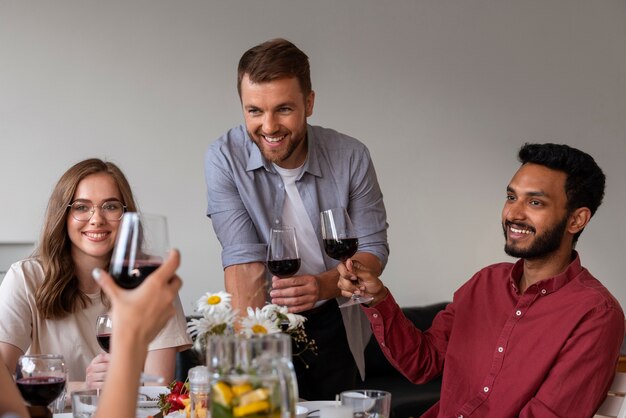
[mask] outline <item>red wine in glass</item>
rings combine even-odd
[[[119,227],[110,265],[109,272],[119,286],[128,289],[133,289],[140,285],[146,277],[159,267],[165,258],[169,247],[166,217],[160,215],[140,214],[133,212],[126,212],[123,216]]]
[[[344,262],[355,254],[358,248],[358,239],[354,238],[348,238],[344,239],[323,239],[325,251],[328,256],[334,259]]]
[[[111,334],[100,334],[96,336],[98,344],[105,352],[110,353],[110,342]]]
[[[344,262],[354,255],[358,249],[358,239],[350,218],[345,208],[335,208],[323,211],[320,214],[322,237],[326,254],[332,258]],[[352,294],[351,299],[338,306],[341,308],[357,304],[366,303],[374,299],[370,296]]]
[[[66,382],[65,378],[57,377],[38,376],[36,377],[21,378],[16,380],[17,386],[22,396],[29,404],[39,406],[47,406],[59,396],[63,391]]]
[[[270,230],[270,234],[267,257],[267,268],[272,274],[281,278],[285,278],[294,276],[300,268],[301,264],[301,260],[298,253],[298,249],[295,228],[290,226],[283,226],[281,227],[275,227]]]
[[[282,278],[291,277],[297,273],[300,268],[301,263],[301,259],[297,258],[298,259],[294,259],[272,260],[267,262],[268,270],[274,275]]]
[[[99,345],[105,352],[110,353],[110,342],[112,331],[112,319],[106,314],[98,316],[96,323],[96,338]]]
[[[119,286],[128,289],[133,289],[139,286],[147,276],[160,267],[160,264],[155,264],[154,262],[138,260],[132,268],[128,263],[123,265],[121,270],[112,275]]]
[[[66,378],[66,373],[63,356],[59,355],[45,354],[39,355],[24,355],[19,357],[16,369],[16,384],[22,396],[27,403],[32,406],[42,406],[46,407],[62,394],[65,388]]]

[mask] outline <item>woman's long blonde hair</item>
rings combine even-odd
[[[123,173],[115,164],[92,158],[77,163],[64,173],[54,188],[48,203],[40,241],[35,254],[43,266],[44,276],[43,285],[36,291],[36,301],[37,307],[43,317],[47,319],[60,319],[78,310],[87,307],[90,302],[88,297],[79,290],[78,280],[75,274],[75,266],[71,254],[71,243],[67,229],[67,220],[68,206],[72,201],[77,187],[81,180],[92,174],[103,173],[109,174],[115,181],[122,197],[122,203],[126,206],[128,211],[137,211],[136,206],[129,183]]]

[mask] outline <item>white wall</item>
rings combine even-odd
[[[71,164],[93,155],[118,162],[129,178],[143,210],[167,214],[173,243],[182,250],[183,303],[188,313],[200,292],[223,289],[219,244],[206,217],[202,157],[207,146],[230,127],[242,121],[235,85],[236,64],[243,50],[272,37],[287,37],[310,56],[317,105],[311,123],[332,127],[361,139],[371,149],[389,213],[391,256],[384,278],[404,306],[450,299],[453,291],[483,265],[506,260],[499,218],[507,182],[517,168],[516,151],[524,141],[564,142],[593,154],[608,176],[605,202],[581,238],[579,246],[583,262],[626,305],[626,223],[624,219],[626,189],[626,3],[622,0],[494,0],[418,1],[339,0],[111,1],[58,0],[46,2],[0,0],[0,242],[25,242],[37,240],[46,203],[54,183]]]

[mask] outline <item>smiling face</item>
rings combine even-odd
[[[283,168],[290,169],[300,167],[306,159],[307,151],[306,135],[307,131],[306,118],[312,115],[314,100],[314,91],[305,98],[296,77],[279,79],[262,83],[252,83],[247,75],[244,75],[241,84],[241,99],[247,131],[251,139],[258,147],[265,158]]]
[[[567,245],[571,245],[571,234],[569,244],[565,233],[568,229],[570,217],[567,211],[567,198],[565,190],[566,173],[535,164],[529,163],[523,165],[514,176],[507,188],[507,199],[502,212],[502,223],[506,241],[505,246],[505,252],[510,256],[528,259],[542,258],[553,253]]]
[[[66,218],[68,235],[71,242],[71,252],[74,262],[79,265],[85,263],[96,266],[106,265],[110,259],[120,221],[110,221],[104,218],[100,207],[96,209],[89,221],[79,221],[73,218],[69,210]],[[113,177],[106,173],[97,173],[86,176],[78,184],[72,202],[81,201],[90,202],[97,206],[111,200],[124,201]]]

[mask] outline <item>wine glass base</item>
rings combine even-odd
[[[355,305],[367,303],[375,299],[371,296],[353,296],[347,301],[339,305],[339,308],[343,308]]]

